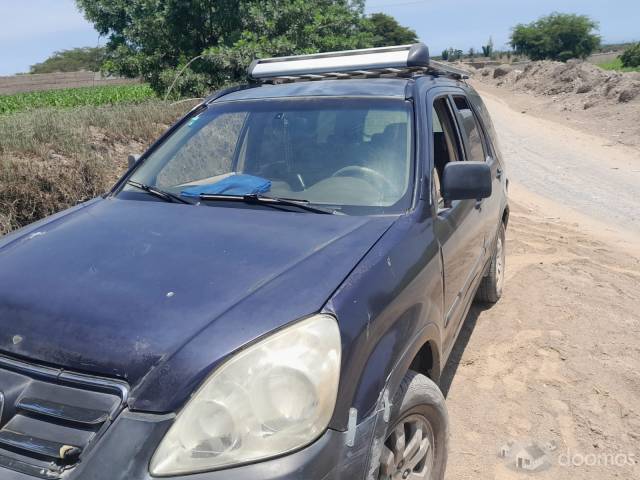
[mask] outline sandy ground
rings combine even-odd
[[[523,114],[510,93],[481,88],[481,92],[497,126],[512,182],[510,193],[512,211],[507,240],[507,278],[503,299],[492,308],[472,308],[445,371],[443,384],[453,425],[447,479],[640,479],[640,152],[567,127],[552,118]],[[527,454],[525,447],[533,443],[539,446],[540,466],[533,472],[516,469],[516,458]],[[505,459],[499,455],[504,446]]]

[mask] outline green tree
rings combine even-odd
[[[246,70],[253,59],[270,56],[280,56],[371,47],[373,43],[373,36],[363,17],[364,1],[330,0],[260,0],[249,5],[243,15],[242,32],[239,39],[230,45],[222,45],[206,49],[204,55],[217,74],[217,85],[239,80],[245,76]]]
[[[563,61],[573,58],[587,58],[600,44],[600,36],[593,32],[598,31],[598,23],[584,15],[553,13],[528,24],[519,24],[512,29],[511,44],[517,53],[526,55],[533,60],[549,59]]]
[[[392,16],[382,13],[373,13],[368,19],[373,37],[373,45],[377,47],[412,44],[418,42],[418,38],[415,31],[403,26]]]
[[[60,51],[57,51],[44,61],[40,63],[33,64],[30,68],[30,73],[34,74],[60,72],[73,72],[83,70],[96,72],[100,70],[105,57],[105,49],[102,47],[86,47]]]
[[[619,57],[624,67],[640,67],[640,42],[631,46],[624,51]]]
[[[158,92],[163,94],[174,81],[178,73],[182,72],[175,84],[175,91],[183,95],[202,95],[214,88],[244,79],[248,65],[256,57],[310,53],[321,51],[370,47],[374,42],[374,36],[364,16],[364,0],[85,0],[75,0],[88,20],[92,22],[99,33],[108,37],[107,56],[104,68],[112,72],[134,77],[141,76]]]

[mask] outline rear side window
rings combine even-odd
[[[467,100],[464,96],[453,96],[455,106],[462,120],[462,133],[465,137],[466,145],[467,160],[476,161],[485,161],[486,155],[481,129],[475,116]]]

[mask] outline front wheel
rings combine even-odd
[[[403,380],[393,402],[390,426],[382,451],[378,480],[443,480],[447,461],[448,437],[448,417],[444,397],[436,384],[424,375],[409,371]]]

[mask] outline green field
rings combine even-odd
[[[22,93],[10,95],[0,95],[0,115],[45,107],[58,107],[62,108],[84,106],[94,106],[125,103],[138,103],[155,97],[153,90],[146,84],[89,87]]]
[[[640,67],[623,67],[621,60],[617,58],[613,60],[605,63],[600,63],[596,65],[605,70],[612,70],[626,72],[640,71]]]

